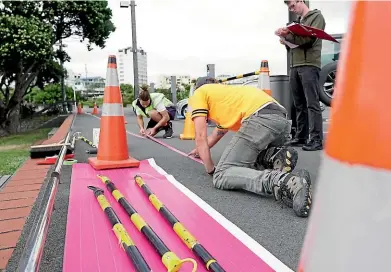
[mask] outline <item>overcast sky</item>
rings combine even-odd
[[[271,74],[286,74],[286,51],[274,34],[275,29],[284,25],[288,20],[288,14],[287,7],[282,0],[178,0],[136,0],[137,40],[138,46],[143,48],[148,54],[148,76],[150,82],[155,81],[158,74],[175,75],[181,74],[196,77],[206,75],[206,64],[213,62],[216,66],[216,75],[223,74],[239,74],[257,70],[261,61],[266,58],[269,62]],[[120,9],[120,0],[109,0],[109,5],[113,13],[113,22],[117,28],[107,41],[106,49],[95,49],[89,53],[84,45],[74,40],[68,42],[68,52],[73,60],[65,66],[75,72],[85,76],[85,65],[87,65],[88,76],[105,76],[107,59],[109,54],[116,54],[117,49],[132,45],[131,20],[130,9]],[[331,34],[345,32],[347,28],[352,2],[340,0],[335,1],[311,1],[310,9],[321,9],[326,21],[326,31]]]

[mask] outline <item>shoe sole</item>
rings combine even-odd
[[[287,173],[288,173],[292,172],[295,168],[298,160],[298,154],[296,150],[292,148],[282,148],[275,156],[275,158],[273,164],[273,169],[276,170],[283,171]]]
[[[308,172],[306,171],[301,171],[298,176],[300,176],[301,181],[303,185],[304,195],[305,202],[301,209],[299,209],[295,210],[296,215],[300,217],[308,217],[311,209],[312,203],[312,193],[311,195],[312,185],[311,178]],[[302,181],[305,180],[305,183]],[[292,205],[295,202],[293,201]]]

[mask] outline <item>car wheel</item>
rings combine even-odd
[[[183,106],[181,110],[181,115],[185,117],[187,112],[188,105],[187,104]]]
[[[333,97],[335,85],[337,70],[338,61],[335,61],[324,66],[321,71],[320,74],[320,92],[319,97],[321,101],[322,102],[327,106],[331,106],[331,101]]]

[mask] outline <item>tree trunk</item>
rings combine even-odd
[[[14,134],[19,132],[20,130],[20,104],[19,104],[9,111],[8,120],[7,130],[10,134]]]
[[[5,101],[5,103],[0,102],[0,133],[7,134],[12,134],[16,133],[20,131],[20,109],[23,98],[26,93],[26,91],[34,78],[36,77],[36,73],[34,73],[25,78],[21,76],[16,77],[17,79],[15,83],[15,89],[13,94],[9,101]]]
[[[20,105],[21,101],[14,101],[10,100],[10,101],[5,109],[2,104],[1,106],[0,104],[0,134],[4,135],[16,133],[20,131]]]

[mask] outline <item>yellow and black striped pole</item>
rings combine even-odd
[[[258,75],[260,74],[260,70],[257,71],[244,74],[242,74],[235,76],[222,79],[218,80],[219,83],[223,83],[224,82],[233,80],[247,77],[251,76]]]
[[[114,232],[120,243],[122,247],[133,264],[138,272],[150,272],[152,271],[140,252],[137,247],[132,240],[115,212],[104,195],[104,191],[98,187],[92,186],[87,187],[92,190],[96,198],[102,209],[108,218],[112,226]]]
[[[160,238],[154,231],[144,220],[121,193],[116,187],[115,185],[107,176],[97,175],[106,186],[113,196],[126,212],[130,217],[131,220],[136,227],[148,240],[154,247],[159,254],[163,263],[167,269],[168,272],[176,272],[180,270],[183,263],[189,262],[193,262],[193,272],[195,272],[197,268],[197,264],[195,260],[189,258],[181,260],[178,256],[169,249]]]
[[[165,219],[172,227],[175,232],[186,245],[190,249],[202,260],[206,267],[209,271],[218,272],[226,272],[221,266],[212,256],[196,239],[184,226],[169,210],[157,197],[151,190],[143,180],[141,176],[137,175],[134,178],[138,185],[148,197],[150,201],[155,208]]]
[[[83,141],[89,145],[95,149],[90,150],[87,150],[86,153],[93,154],[97,154],[97,147],[89,140],[83,136],[79,136],[78,140],[79,139]]]
[[[89,140],[83,136],[80,136],[79,139],[85,142],[92,147],[96,148],[96,146]]]

